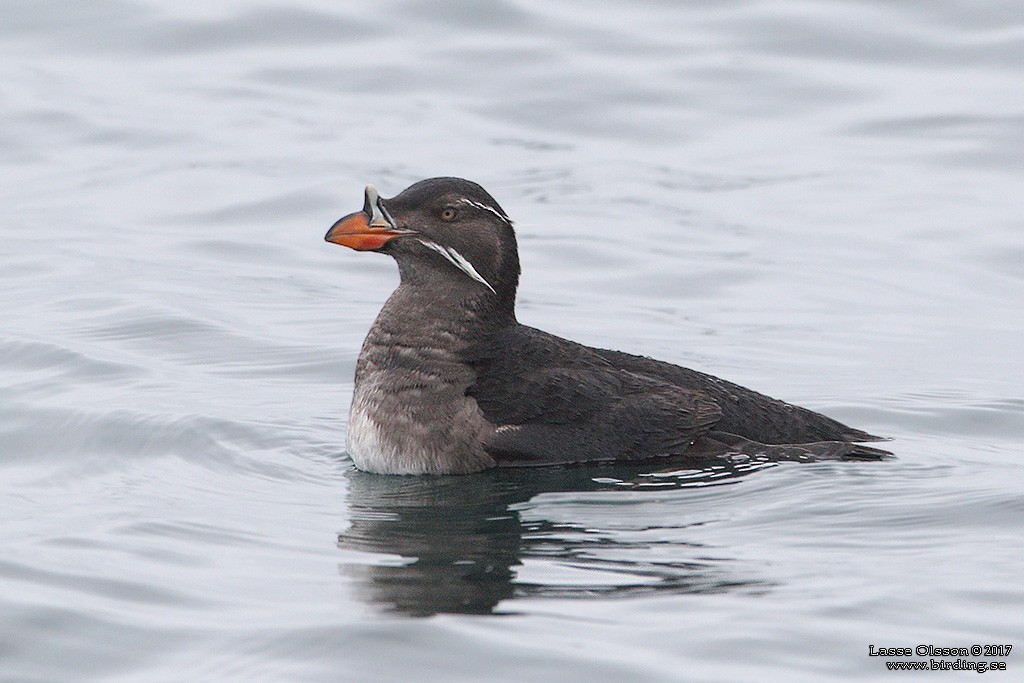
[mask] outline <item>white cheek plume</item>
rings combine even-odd
[[[497,294],[494,289],[479,273],[469,261],[453,248],[449,247],[445,247],[432,241],[420,239],[418,241],[424,245],[440,254],[447,260],[471,278],[487,287],[491,292]]]

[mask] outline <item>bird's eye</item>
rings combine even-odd
[[[457,210],[451,207],[447,207],[441,211],[440,216],[443,221],[449,222],[455,219],[457,215]]]

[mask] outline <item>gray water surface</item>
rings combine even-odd
[[[1014,645],[999,681],[1024,671],[1024,353],[1024,13],[1019,2],[601,2],[237,2],[178,3],[145,0],[98,3],[0,2],[0,679],[13,681],[352,680],[818,681],[899,679],[868,647]],[[573,339],[687,364],[890,437],[897,461],[697,470],[689,466],[599,467],[427,478],[381,477],[355,471],[343,448],[358,345],[398,278],[391,259],[326,245],[322,235],[336,218],[360,207],[366,182],[392,196],[416,179],[455,174],[483,183],[517,223],[523,267],[518,313],[523,322]],[[976,673],[946,671],[934,678],[975,680]]]

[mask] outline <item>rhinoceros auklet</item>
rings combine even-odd
[[[335,222],[324,239],[356,250],[383,252],[397,260],[401,280],[371,327],[358,357],[347,439],[348,451],[359,469],[390,474],[466,473],[502,466],[530,466],[605,461],[634,461],[665,456],[714,457],[735,451],[786,460],[882,459],[892,454],[855,442],[883,440],[819,414],[706,374],[650,358],[585,346],[518,323],[514,310],[520,267],[513,224],[497,202],[478,184],[459,178],[435,178],[417,182],[392,199],[382,199],[373,186],[366,186],[364,208]]]

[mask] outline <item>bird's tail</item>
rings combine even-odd
[[[875,461],[891,459],[895,456],[889,451],[856,443],[841,441],[824,441],[795,444],[763,444],[735,435],[723,432],[713,431],[706,434],[695,442],[691,448],[692,452],[719,456],[742,455],[779,462],[793,461],[798,462],[843,461]]]

